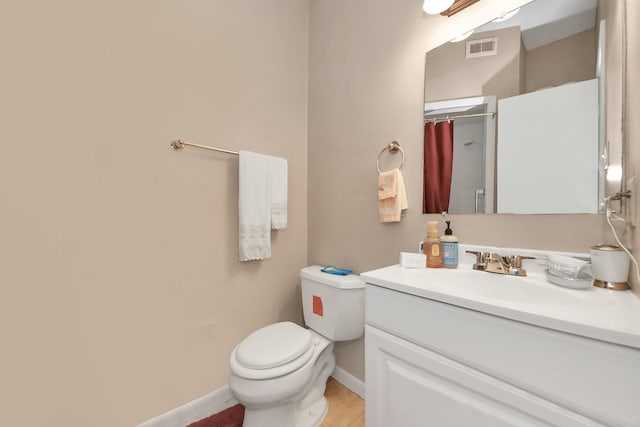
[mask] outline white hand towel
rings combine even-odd
[[[248,261],[269,258],[271,254],[270,231],[270,205],[271,197],[268,172],[269,168],[269,157],[260,154],[244,151],[239,151],[239,191],[238,195],[239,235],[239,261]]]
[[[246,261],[264,259],[271,257],[271,229],[281,229],[287,227],[287,163],[285,159],[265,155],[246,151],[239,151],[239,189],[238,200],[239,230],[239,261]]]
[[[287,160],[279,157],[270,157],[269,166],[269,172],[271,188],[271,229],[283,229],[287,227],[288,191],[288,167]]]

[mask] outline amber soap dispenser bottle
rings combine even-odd
[[[426,265],[429,268],[443,268],[442,248],[442,244],[437,227],[438,221],[428,221],[428,230],[424,242],[424,252],[427,258]]]

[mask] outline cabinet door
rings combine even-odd
[[[468,367],[368,325],[365,329],[366,379],[366,427],[413,426],[457,427],[550,426],[602,426],[595,422]]]

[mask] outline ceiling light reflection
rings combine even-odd
[[[517,14],[519,12],[520,8],[518,8],[508,12],[502,16],[493,20],[492,22],[502,22],[507,20],[511,18]]]
[[[468,32],[460,35],[449,41],[452,42],[458,42],[462,41],[466,39],[471,35],[473,34],[474,30],[472,30]]]

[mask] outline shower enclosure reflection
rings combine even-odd
[[[496,98],[491,97],[477,97],[425,103],[425,129],[428,129],[429,123],[449,122],[453,124],[453,173],[451,177],[449,204],[438,209],[429,201],[434,195],[426,190],[431,187],[429,181],[431,177],[429,173],[431,166],[430,153],[425,150],[424,175],[423,213],[439,213],[445,211],[449,213],[482,213],[494,211],[494,190],[495,124]],[[428,132],[425,130],[425,140]]]

